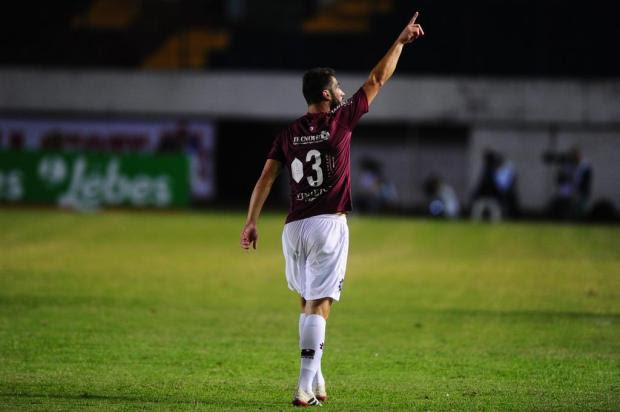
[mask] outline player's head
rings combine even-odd
[[[342,103],[343,98],[345,94],[340,88],[340,86],[335,76],[335,71],[330,68],[323,68],[319,67],[308,70],[303,77],[303,94],[308,104],[309,105],[322,103],[324,101],[329,101],[331,109]]]

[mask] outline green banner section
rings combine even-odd
[[[188,206],[189,202],[189,166],[187,157],[183,155],[158,155],[154,154],[126,155],[72,153],[58,152],[0,151],[0,203],[22,203],[55,204],[64,207],[80,209],[95,209],[107,206],[156,207],[160,208]]]

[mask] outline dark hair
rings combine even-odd
[[[330,68],[317,67],[309,70],[304,73],[303,80],[303,87],[302,89],[304,97],[309,105],[323,101],[322,91],[329,88],[332,77],[335,77],[335,71]]]

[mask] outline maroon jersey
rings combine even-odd
[[[308,113],[294,122],[276,136],[267,158],[279,161],[285,165],[289,176],[291,197],[290,208],[286,223],[316,215],[351,211],[350,146],[352,131],[358,121],[368,110],[368,102],[365,92],[360,88],[351,98],[328,113]]]

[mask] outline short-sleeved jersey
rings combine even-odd
[[[364,90],[360,88],[351,98],[327,113],[308,113],[295,121],[276,136],[268,157],[284,164],[289,176],[291,197],[289,213],[285,223],[317,215],[352,211],[350,168],[350,146],[352,131],[363,114],[368,111],[368,101]]]

